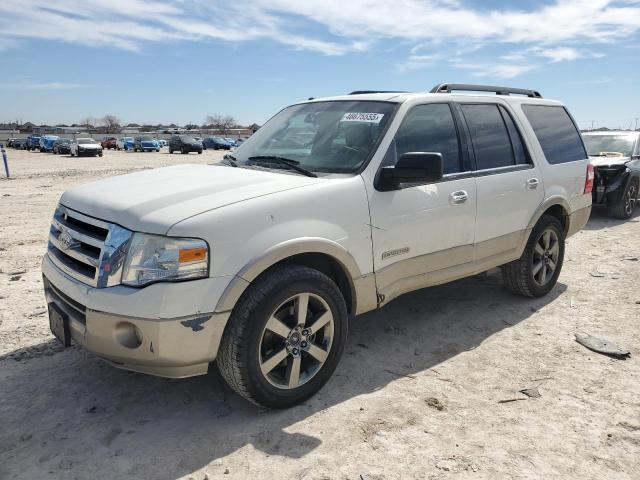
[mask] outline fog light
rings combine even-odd
[[[134,324],[127,322],[122,322],[117,324],[114,330],[114,338],[123,346],[130,349],[138,348],[142,343],[143,337],[142,332]]]

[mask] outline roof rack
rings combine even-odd
[[[509,95],[511,94],[524,95],[531,98],[542,98],[542,95],[537,91],[533,90],[507,87],[485,85],[467,84],[443,83],[434,87],[429,93],[450,93],[453,91],[468,91],[491,92],[495,93],[497,95]]]
[[[350,92],[349,95],[369,94],[382,93],[409,93],[405,91],[399,91],[379,90],[358,90],[356,91]]]

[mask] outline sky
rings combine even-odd
[[[124,123],[203,123],[207,115],[230,114],[243,124],[262,123],[285,106],[312,97],[332,96],[362,89],[425,91],[442,82],[494,84],[536,89],[545,97],[565,101],[582,128],[603,126],[629,128],[640,115],[640,0],[545,0],[541,1],[457,0],[152,0],[0,0],[0,123],[19,119],[40,124],[75,123],[89,116],[117,115]]]

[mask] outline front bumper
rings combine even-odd
[[[78,149],[78,156],[98,156],[102,154],[103,150],[101,149]]]
[[[595,167],[595,172],[593,196],[593,204],[603,206],[613,206],[620,202],[624,193],[630,174],[629,169],[624,165],[618,165],[609,167]]]
[[[159,283],[140,289],[122,286],[97,289],[81,283],[62,272],[45,255],[42,264],[46,300],[48,304],[52,302],[68,316],[71,337],[74,342],[120,368],[164,377],[181,378],[207,373],[209,363],[215,359],[217,352],[230,312],[213,312],[214,308],[206,309],[208,299],[219,298],[228,283],[228,278],[213,278],[177,283]]]

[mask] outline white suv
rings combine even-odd
[[[241,395],[257,404],[279,408],[297,404],[318,391],[336,369],[345,345],[349,317],[381,307],[403,293],[469,276],[501,265],[506,287],[529,298],[545,295],[554,287],[562,266],[566,238],[584,227],[590,214],[593,172],[575,123],[562,103],[542,99],[536,91],[447,83],[427,93],[358,92],[352,95],[312,100],[285,108],[219,165],[181,165],[110,178],[64,192],[55,213],[42,267],[52,332],[67,346],[73,340],[116,366],[155,375],[181,377],[205,374],[214,359],[227,382]],[[497,94],[455,94],[451,91],[493,92]]]

